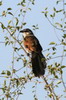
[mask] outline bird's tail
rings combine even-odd
[[[34,74],[36,77],[40,77],[40,76],[44,75],[46,66],[46,60],[42,53],[40,52],[41,53],[32,52],[32,70]]]

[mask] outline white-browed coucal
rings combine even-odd
[[[24,41],[25,42],[23,42],[26,49],[30,54],[31,52],[31,56],[32,70],[33,72],[36,77],[40,77],[40,76],[44,75],[46,66],[46,60],[42,53],[42,48],[37,38],[36,38],[31,30],[27,28],[28,29],[24,29],[19,32],[23,33]]]

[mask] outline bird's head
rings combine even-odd
[[[30,36],[33,35],[33,32],[29,29],[28,28],[21,30],[20,33],[23,33],[24,39],[26,36]]]

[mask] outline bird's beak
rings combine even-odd
[[[21,30],[20,33],[23,33],[25,31]]]

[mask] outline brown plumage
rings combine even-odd
[[[31,52],[32,58],[31,57],[32,66],[32,70],[35,76],[38,77],[36,76],[41,77],[39,76],[44,75],[46,66],[46,60],[42,53],[42,48],[38,40],[33,34],[33,32],[29,29],[25,29],[20,32],[23,32],[24,40],[24,42],[23,42],[26,49],[30,54]]]

